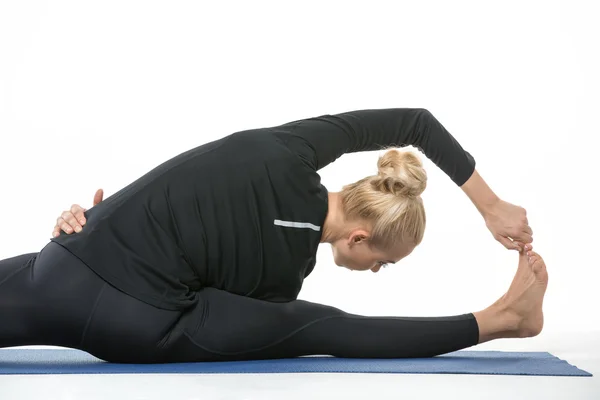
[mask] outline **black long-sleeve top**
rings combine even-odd
[[[197,291],[204,287],[214,287],[245,296],[277,302],[285,302],[296,299],[304,280],[313,270],[328,206],[328,195],[317,171],[347,153],[375,150],[390,146],[402,147],[412,145],[420,150],[460,186],[471,176],[475,167],[475,160],[427,110],[420,108],[392,108],[354,111],[299,120],[273,127],[240,131],[182,153],[163,163],[85,212],[87,221],[81,233],[67,234],[51,239],[78,257],[111,285],[149,304],[166,309],[182,309],[197,301]]]

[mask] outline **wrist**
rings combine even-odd
[[[492,211],[495,206],[499,203],[500,199],[492,190],[475,169],[471,176],[461,187],[461,188],[473,203],[480,213],[484,217]]]

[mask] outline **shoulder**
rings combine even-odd
[[[264,128],[237,132],[231,135],[230,145],[254,158],[257,163],[285,163],[307,171],[317,172],[315,151],[311,143],[299,136],[295,135],[292,130],[286,130],[270,128]]]

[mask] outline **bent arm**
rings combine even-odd
[[[475,160],[428,110],[421,108],[390,108],[361,110],[331,115],[330,114],[294,121],[281,126],[280,132],[302,141],[294,144],[303,159],[308,162],[317,170],[321,169],[346,153],[377,150],[392,146],[397,147],[414,146],[423,153],[452,179],[458,186],[462,186],[472,175],[475,169]],[[285,141],[293,140],[288,136]]]

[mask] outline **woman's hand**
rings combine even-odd
[[[531,243],[533,240],[532,236],[533,232],[528,223],[525,209],[502,200],[495,194],[480,175],[476,169],[473,174],[461,187],[473,203],[484,218],[486,225],[493,235],[495,239],[507,248],[521,251],[524,245]]]
[[[502,200],[498,199],[495,203],[486,209],[483,215],[487,226],[496,240],[498,241],[508,249],[522,250],[523,246],[532,242],[533,231],[529,225],[525,209]]]
[[[73,231],[78,232],[82,231],[82,227],[86,222],[84,212],[88,210],[76,204],[73,204],[70,210],[64,211],[58,218],[52,234],[53,237],[59,237],[61,229],[68,234],[72,233]],[[103,189],[98,189],[93,200],[93,206],[94,206],[101,202],[103,198]]]

